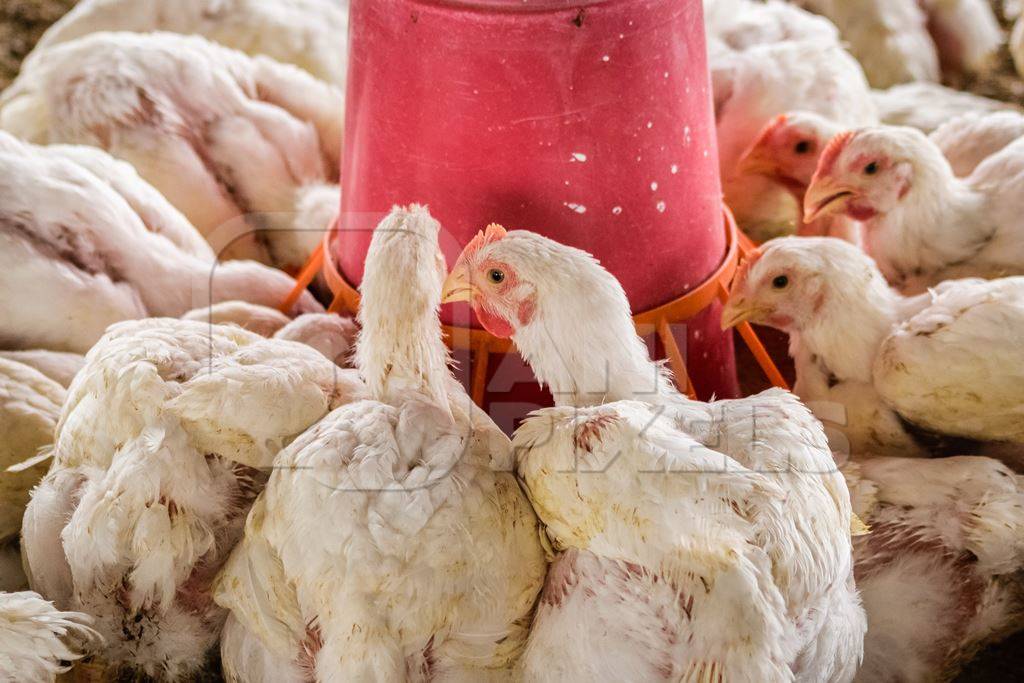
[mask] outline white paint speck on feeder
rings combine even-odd
[[[615,215],[620,215],[624,209],[620,206],[616,206],[612,208],[612,214]]]
[[[699,329],[694,331],[693,336],[694,336],[694,340],[700,340],[702,336],[702,332]]]
[[[655,181],[650,182],[650,187],[652,191],[657,191],[658,187],[658,183]]]
[[[653,123],[652,121],[648,121],[646,124],[646,126],[649,130],[650,129],[653,127]]]
[[[675,175],[678,171],[678,165],[676,164],[672,164],[670,168],[670,172]]]
[[[656,208],[658,212],[662,212],[663,213],[666,209],[666,205],[665,201],[660,201],[656,203]]]
[[[586,206],[581,204],[569,202],[563,202],[563,205],[570,209],[572,211],[578,214],[584,214],[587,210]]]
[[[583,153],[579,152],[573,152],[570,161],[574,161],[583,163],[587,161],[587,155]]]
[[[602,57],[602,61],[605,62],[609,62],[610,60],[610,56],[608,55],[603,55]]]

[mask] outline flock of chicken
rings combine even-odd
[[[449,269],[438,246],[439,225],[424,207],[395,208],[377,227],[368,253],[357,322],[327,313],[309,293],[285,316],[276,307],[337,210],[346,13],[343,0],[83,0],[45,35],[0,104],[0,457],[0,542],[0,649],[0,681],[48,681],[73,664],[82,676],[188,681],[220,670],[230,681],[928,681],[949,679],[982,647],[1024,627],[1024,400],[1024,232],[1024,114],[1009,105],[939,86],[939,77],[982,73],[1006,39],[984,0],[806,0],[802,2],[704,1],[724,192],[744,229],[767,242],[743,264],[722,317],[726,326],[746,320],[788,331],[797,373],[796,395],[775,389],[744,399],[703,403],[686,398],[636,334],[627,298],[617,280],[589,255],[531,232],[488,226]],[[527,417],[510,441],[452,376],[437,311],[444,303],[469,301],[486,330],[511,340],[557,403]],[[1024,57],[1024,27],[1011,31],[1010,52]]]

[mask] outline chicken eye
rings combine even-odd
[[[794,149],[795,154],[804,154],[808,153],[811,149],[811,145],[810,141],[805,140],[801,140],[795,144]]]
[[[878,170],[878,163],[874,161],[867,164],[864,168],[864,173],[867,175],[874,175]]]
[[[499,284],[503,282],[505,278],[505,274],[501,270],[497,269],[490,269],[487,274],[487,277],[489,281],[495,284]]]
[[[780,275],[775,277],[772,281],[772,287],[779,290],[783,289],[787,287],[789,283],[789,278],[785,275]]]

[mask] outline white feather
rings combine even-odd
[[[472,403],[450,374],[437,311],[445,265],[437,244],[438,225],[421,206],[404,210],[396,208],[376,229],[368,256],[362,290],[356,364],[367,385],[369,398],[342,406],[302,434],[275,458],[273,475],[249,516],[245,537],[219,578],[215,599],[233,613],[220,651],[229,677],[246,681],[297,680],[506,680],[524,647],[531,614],[546,568],[535,516],[511,472],[492,470],[491,463],[509,460],[509,440]]]
[[[45,683],[54,681],[56,674],[68,670],[67,662],[79,659],[100,641],[98,634],[90,627],[91,619],[84,614],[59,611],[37,594],[26,591],[14,593],[0,593],[0,681],[12,683]]]
[[[1022,607],[1017,577],[1024,559],[1024,549],[1019,541],[1024,520],[1024,492],[1017,477],[997,461],[982,457],[965,456],[938,459],[860,458],[841,467],[854,494],[854,510],[871,528],[871,533],[854,539],[857,579],[868,615],[865,660],[857,681],[898,680],[947,680],[984,644],[994,642],[1020,628]]]
[[[33,495],[22,527],[23,547],[32,585],[65,607],[90,613],[107,642],[99,660],[112,671],[122,668],[167,680],[186,680],[197,672],[217,638],[227,612],[213,604],[209,590],[215,574],[241,535],[244,518],[264,479],[257,468],[267,468],[275,451],[361,388],[360,383],[305,345],[267,339],[238,328],[168,318],[117,323],[90,352],[69,390],[56,431],[53,467]]]
[[[82,0],[45,32],[28,58],[33,61],[44,50],[89,34],[105,31],[129,31],[143,33],[158,31],[199,35],[226,46],[254,55],[266,55],[279,61],[301,67],[320,79],[344,88],[347,66],[347,0],[293,0],[283,3],[267,0],[178,0],[172,7],[159,0]]]
[[[162,315],[178,316],[201,304],[238,299],[278,306],[295,284],[292,279],[277,270],[251,262],[216,264],[210,254],[201,258],[178,246],[173,235],[155,229],[157,224],[136,212],[131,201],[114,187],[115,175],[104,180],[75,160],[79,154],[59,154],[52,149],[22,143],[0,132],[0,251],[0,286],[13,294],[0,300],[0,315],[6,323],[0,333],[0,343],[9,348],[87,351],[111,324],[123,320]],[[296,311],[323,310],[307,293],[297,302]],[[49,301],[48,316],[39,316],[37,301]],[[107,159],[120,173],[125,166]],[[97,149],[89,156],[102,155]]]
[[[300,268],[328,225],[302,225],[298,205],[309,188],[336,182],[340,152],[342,92],[299,69],[261,56],[251,57],[200,38],[167,33],[96,33],[39,52],[0,98],[0,128],[37,143],[73,143],[100,147],[130,164],[192,222],[220,257],[253,259],[289,270]]]
[[[619,283],[588,254],[526,231],[511,231],[468,248],[454,269],[480,281],[491,264],[503,264],[516,287],[495,297],[479,297],[475,303],[494,315],[517,322],[512,339],[559,407],[534,412],[517,431],[513,442],[520,476],[556,550],[563,551],[552,566],[523,664],[526,680],[718,680],[851,680],[859,660],[865,622],[852,581],[850,496],[833,462],[821,426],[795,396],[775,389],[746,399],[705,403],[688,400],[677,392],[635,332],[628,301]],[[524,323],[517,314],[523,304],[534,310]]]

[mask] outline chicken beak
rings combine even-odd
[[[812,181],[806,192],[803,209],[804,213],[803,219],[804,223],[809,223],[826,216],[842,213],[857,193],[854,188],[837,183],[831,178],[826,176],[821,178],[815,177]]]
[[[773,178],[778,175],[778,168],[773,159],[761,149],[761,146],[755,146],[747,150],[739,160],[737,168],[738,172],[742,175],[759,175]]]
[[[722,330],[727,330],[741,323],[751,321],[757,322],[758,317],[762,312],[761,308],[751,304],[744,297],[736,295],[731,295],[724,307],[721,314],[721,326]]]
[[[441,300],[443,304],[462,301],[471,301],[476,290],[470,282],[470,273],[468,267],[462,263],[458,263],[447,276],[443,286]]]

